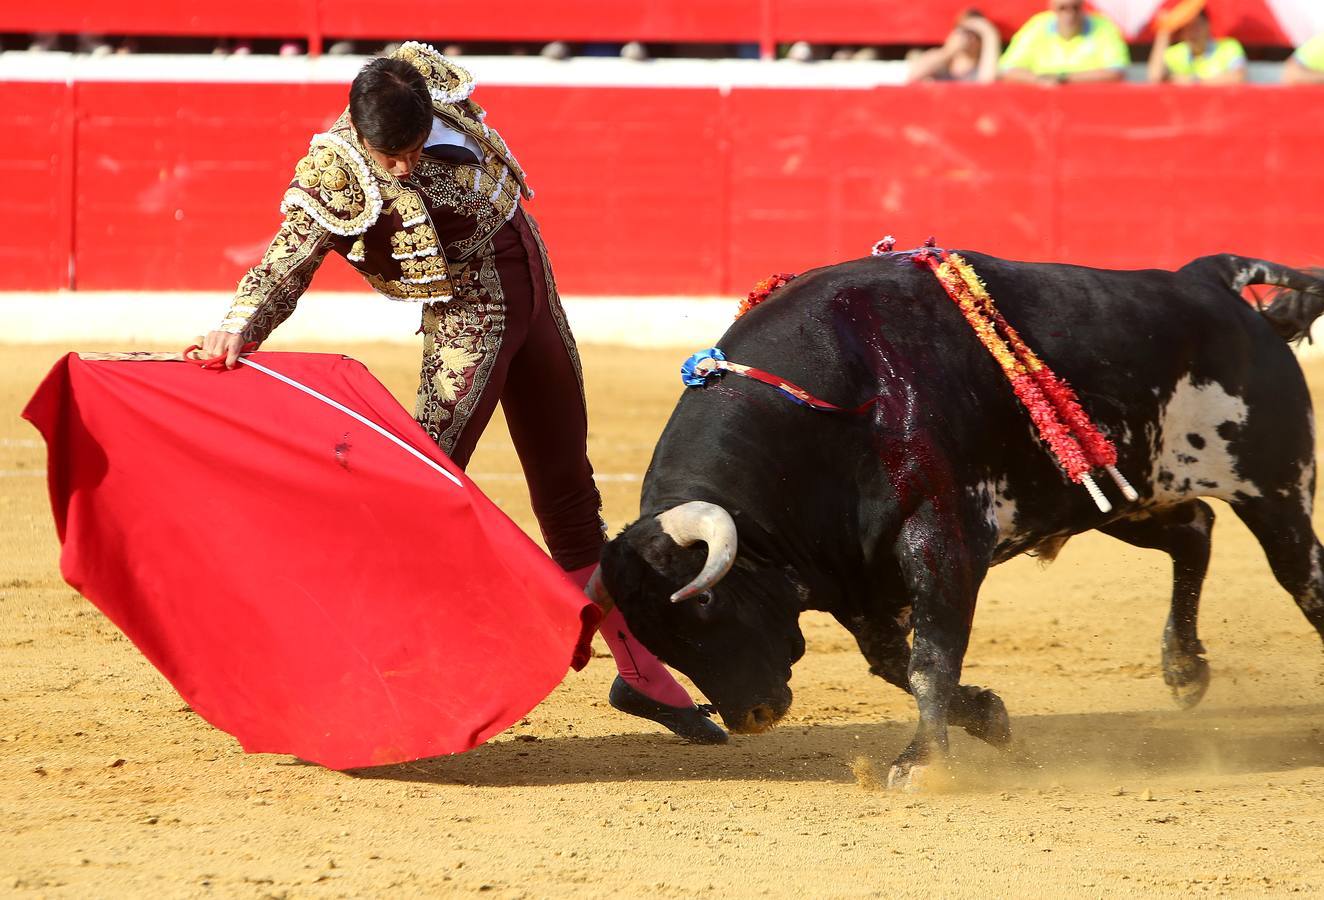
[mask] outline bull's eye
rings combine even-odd
[[[704,591],[694,596],[695,603],[701,608],[707,607],[714,600],[711,591]]]

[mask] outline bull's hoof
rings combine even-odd
[[[683,708],[666,705],[652,699],[633,688],[618,675],[614,681],[609,693],[609,704],[619,711],[657,722],[690,743],[703,744],[722,744],[728,741],[727,732],[709,718],[711,709],[694,706]]]
[[[934,758],[935,747],[917,737],[894,761],[888,773],[887,784],[888,789],[908,793],[914,793],[924,789],[930,778],[930,765]],[[942,741],[942,748],[945,753],[946,742]]]
[[[960,725],[967,733],[996,747],[1004,747],[1011,743],[1011,732],[1009,715],[1004,703],[992,690],[982,690],[973,700],[972,716]]]
[[[1190,709],[1198,705],[1204,696],[1210,684],[1210,668],[1206,660],[1197,654],[1170,654],[1165,652],[1163,658],[1164,681],[1172,691],[1174,701],[1181,709]]]
[[[917,793],[923,790],[927,772],[929,767],[925,765],[904,763],[899,761],[894,763],[889,771],[887,782],[887,789],[905,793]]]

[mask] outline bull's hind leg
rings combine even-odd
[[[1263,549],[1276,579],[1292,596],[1303,614],[1324,640],[1324,550],[1314,533],[1308,512],[1310,495],[1302,490],[1299,496],[1281,497],[1271,496],[1238,500],[1232,504],[1237,514],[1253,533]]]
[[[852,633],[870,667],[870,673],[907,692],[912,693],[909,677],[910,648],[907,642],[909,610],[902,620],[890,620],[881,625],[871,620],[859,619],[843,623]],[[976,686],[963,684],[956,687],[949,702],[948,713],[949,722],[996,747],[1005,747],[1011,740],[1009,716],[1004,703],[993,691]]]
[[[1137,517],[1113,523],[1099,530],[1135,546],[1162,550],[1171,556],[1173,563],[1173,586],[1169,617],[1164,630],[1162,646],[1162,664],[1165,683],[1169,686],[1178,705],[1184,708],[1194,707],[1203,697],[1209,685],[1209,667],[1203,656],[1205,650],[1198,637],[1197,622],[1200,597],[1208,566],[1214,513],[1204,501],[1195,500],[1148,512]]]

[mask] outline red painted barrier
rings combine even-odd
[[[45,0],[39,3],[8,3],[0,13],[0,33],[20,33],[38,32],[184,36],[251,37],[295,37],[306,33],[315,26],[320,0],[286,0],[277,4],[263,0],[227,0],[223,3],[202,3],[196,0],[97,0]]]
[[[279,199],[312,134],[332,123],[344,103],[345,87],[325,84],[127,84],[88,82],[73,86],[80,117],[76,177],[78,196],[75,235],[75,284],[82,289],[213,289],[230,287],[260,255],[280,221]],[[347,270],[337,282],[324,275],[320,286],[350,288]]]
[[[975,247],[1012,258],[1055,260],[1116,268],[1173,267],[1199,255],[1227,250],[1305,264],[1321,260],[1324,173],[1310,162],[1324,125],[1303,110],[1319,108],[1324,92],[1257,88],[1187,90],[1125,85],[1049,90],[1013,86],[923,85],[878,89],[858,98],[847,92],[812,92],[793,101],[777,91],[737,91],[732,93],[732,268],[736,288],[761,273],[806,267],[836,257],[858,254],[885,231],[896,233],[905,245],[934,233],[948,246]]]
[[[72,175],[75,119],[72,94],[64,84],[37,83],[25,84],[0,84],[0,131],[5,137],[0,154],[0,219],[5,222],[5,237],[0,242],[0,288],[12,290],[44,290],[67,285],[72,248]]]
[[[1303,265],[1321,262],[1324,177],[1315,160],[1324,137],[1323,90],[1258,87],[1211,89],[1125,85],[1060,88],[937,84],[861,91],[687,88],[482,87],[477,95],[523,161],[538,196],[528,208],[542,223],[563,290],[576,294],[739,294],[772,271],[795,271],[861,255],[889,231],[911,246],[933,233],[944,243],[1015,257],[1118,267],[1175,266],[1203,253],[1229,250]],[[0,251],[0,289],[49,289],[74,285],[83,289],[230,289],[262,250],[279,222],[278,199],[309,138],[342,109],[344,86],[311,84],[0,83],[0,120],[11,137],[0,148],[0,210],[12,224]],[[356,274],[332,258],[314,284],[323,289],[366,289]]]
[[[519,0],[502,4],[499,15],[467,3],[425,3],[411,9],[408,24],[410,33],[441,41],[539,41],[552,40],[618,42],[632,40],[671,42],[731,42],[758,41],[761,21],[777,0],[654,0],[637,4],[618,0],[579,0],[572,4],[549,3],[544,0]],[[400,40],[400,22],[382,14],[381,8],[356,0],[319,0],[324,35]]]

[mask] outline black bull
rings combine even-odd
[[[1026,551],[1052,556],[1069,536],[1094,528],[1137,546],[1167,551],[1175,564],[1172,606],[1162,642],[1163,673],[1179,704],[1192,707],[1208,685],[1208,669],[1196,628],[1198,600],[1209,557],[1213,512],[1200,496],[1225,499],[1260,542],[1276,577],[1324,637],[1324,553],[1310,526],[1315,473],[1311,398],[1286,339],[1302,336],[1324,306],[1324,282],[1276,264],[1230,256],[1203,257],[1176,271],[1115,271],[1015,262],[967,253],[1000,308],[1030,346],[1075,389],[1085,409],[1118,447],[1120,467],[1141,495],[1126,503],[1108,483],[1115,510],[1102,514],[1082,488],[1068,481],[1036,434],[1006,379],[931,272],[897,252],[815,270],[796,279],[735,323],[719,342],[729,359],[777,374],[845,408],[880,398],[867,415],[829,415],[799,406],[766,385],[729,375],[683,394],[659,441],[643,485],[640,516],[604,550],[601,582],[644,644],[696,682],[734,732],[764,731],[790,706],[789,674],[805,648],[797,620],[802,609],[826,610],[854,635],[873,673],[914,694],[920,717],[917,735],[892,766],[889,783],[906,787],[927,761],[946,752],[948,721],[998,746],[1011,737],[1005,706],[993,692],[959,683],[978,591],[989,567]],[[1268,309],[1258,310],[1239,296],[1247,283],[1284,287]]]

